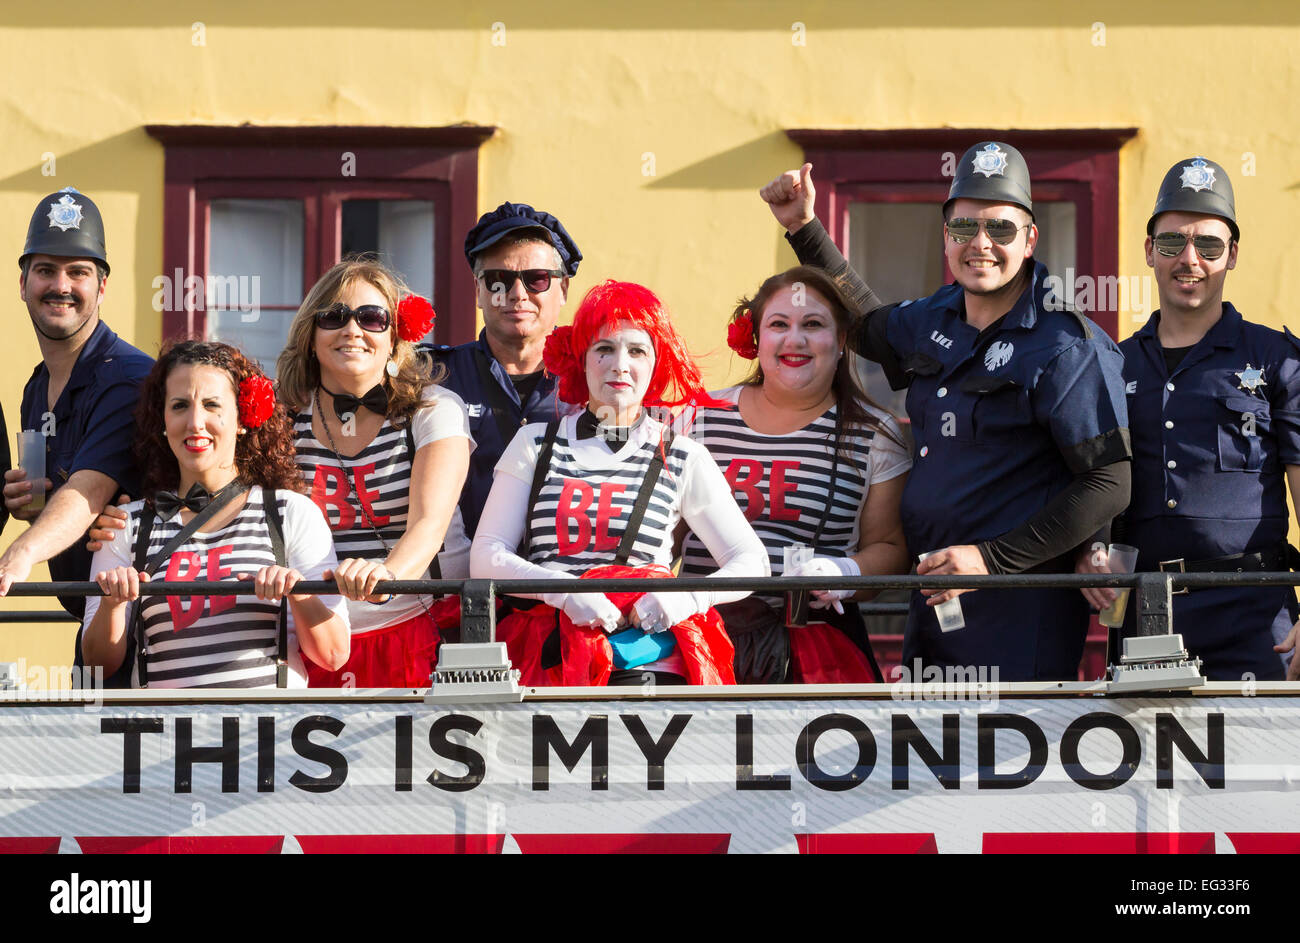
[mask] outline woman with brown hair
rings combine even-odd
[[[297,461],[312,498],[327,518],[341,562],[333,576],[349,601],[353,656],[337,672],[307,664],[312,687],[428,687],[440,639],[439,619],[458,622],[458,606],[415,595],[394,597],[374,592],[380,580],[467,577],[469,548],[457,505],[473,447],[465,406],[457,395],[437,385],[433,362],[413,346],[431,328],[435,313],[426,300],[408,293],[398,277],[377,260],[363,256],[338,263],[312,286],[290,326],[287,346],[277,362],[279,393],[293,413]]]
[[[904,573],[910,568],[898,509],[910,461],[897,420],[871,402],[861,390],[843,353],[852,312],[839,287],[823,270],[803,265],[768,278],[754,295],[737,303],[729,326],[728,343],[737,354],[756,363],[742,384],[712,394],[735,408],[705,407],[698,412],[689,433],[713,455],[767,550],[773,575],[830,577]],[[785,602],[777,597],[753,597],[722,613],[737,649],[737,681],[832,683],[881,681],[857,605],[843,605],[853,591],[814,591],[811,606],[823,612],[808,624],[778,615]],[[702,542],[692,533],[683,546],[682,576],[710,572],[716,565]],[[800,551],[808,560],[785,563],[790,550]]]
[[[92,560],[92,571],[106,596],[87,599],[83,648],[87,665],[101,665],[108,676],[120,667],[133,643],[137,649],[132,684],[138,687],[237,687],[306,686],[303,655],[321,664],[340,666],[349,655],[347,610],[339,597],[293,594],[298,581],[321,579],[337,564],[329,534],[316,508],[302,493],[301,474],[294,462],[289,418],[257,365],[229,345],[186,340],[166,347],[143,384],[135,419],[140,436],[134,449],[143,475],[145,500],[127,505],[126,538],[104,543]],[[161,571],[165,581],[254,579],[257,596],[150,596],[133,607],[140,585]]]

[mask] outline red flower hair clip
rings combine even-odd
[[[398,337],[406,342],[415,342],[427,335],[436,319],[436,313],[429,301],[419,295],[411,294],[404,297],[399,303],[396,316],[396,326]]]
[[[275,395],[273,385],[264,375],[252,375],[240,381],[238,397],[238,414],[240,423],[246,428],[253,429],[260,427],[272,415],[275,405]]]
[[[744,311],[734,316],[728,327],[727,344],[734,352],[745,359],[753,360],[757,358],[758,354],[751,309],[746,308]]]

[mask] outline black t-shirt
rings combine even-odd
[[[536,387],[542,376],[544,371],[538,371],[528,374],[514,374],[508,375],[521,402],[526,402]]]
[[[1162,351],[1166,366],[1167,373],[1172,374],[1194,345],[1178,348],[1162,347]]]

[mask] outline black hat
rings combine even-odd
[[[983,200],[1020,206],[1033,216],[1029,171],[1024,158],[1016,148],[1001,142],[982,142],[968,149],[960,160],[944,209],[945,217],[950,203],[960,198]]]
[[[1231,182],[1225,170],[1214,162],[1198,156],[1176,163],[1165,175],[1159,190],[1154,208],[1147,224],[1147,235],[1152,235],[1156,216],[1166,212],[1183,212],[1221,217],[1227,222],[1234,240],[1241,238],[1235,216],[1235,203]]]
[[[537,211],[529,205],[504,202],[494,210],[481,216],[477,223],[467,234],[465,242],[465,254],[468,262],[473,266],[475,256],[489,248],[511,232],[520,229],[540,229],[545,231],[551,243],[559,253],[563,269],[569,277],[576,274],[582,255],[577,246],[558,219],[549,214]]]
[[[90,258],[102,263],[106,272],[109,268],[106,256],[104,228],[100,211],[92,200],[72,187],[66,187],[47,196],[39,202],[31,218],[22,255],[18,261],[21,267],[29,255],[36,254],[74,258]]]

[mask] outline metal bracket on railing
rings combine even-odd
[[[461,640],[467,643],[486,643],[494,641],[496,606],[494,585],[491,580],[470,579],[463,582],[460,593],[461,599]]]
[[[438,662],[425,703],[513,701],[522,701],[523,693],[518,684],[520,672],[510,666],[505,643],[447,643],[440,646]]]
[[[1191,688],[1205,684],[1200,658],[1189,658],[1180,634],[1173,633],[1172,602],[1172,573],[1139,573],[1136,594],[1137,611],[1136,634],[1123,639],[1123,651],[1119,665],[1112,665],[1108,694],[1123,694]]]

